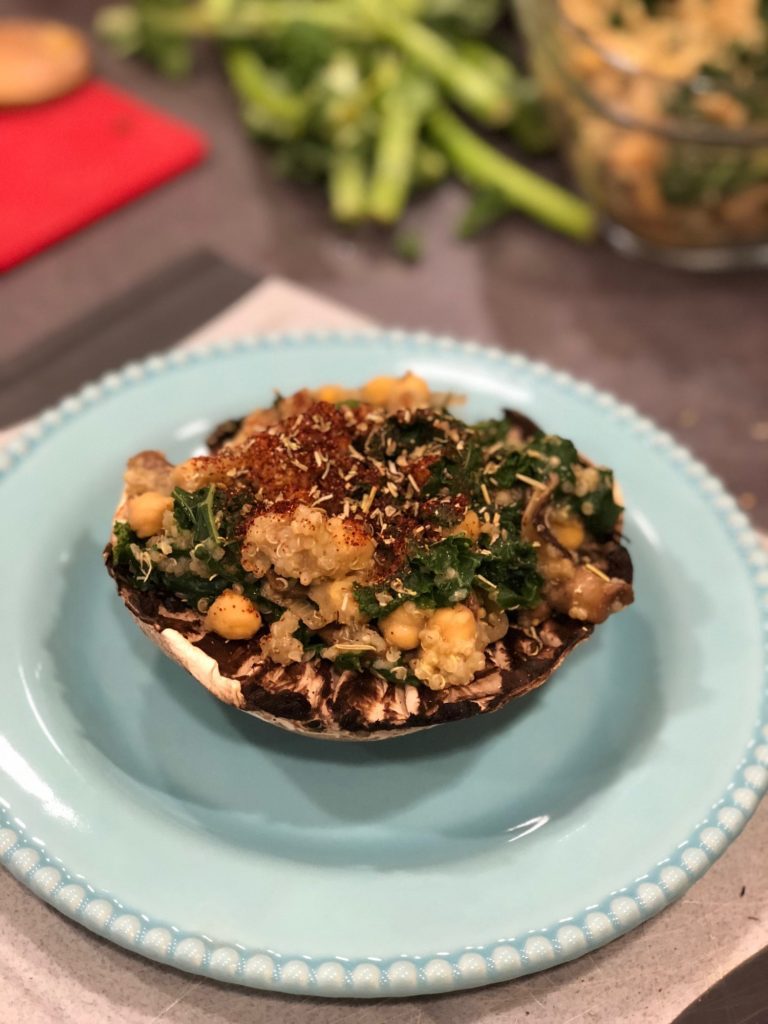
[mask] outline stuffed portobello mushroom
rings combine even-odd
[[[173,466],[160,452],[144,451],[130,459],[105,558],[123,601],[144,632],[218,698],[277,726],[314,736],[349,740],[382,739],[496,710],[545,682],[573,648],[633,599],[631,559],[620,541],[622,513],[611,471],[590,464],[568,440],[546,433],[524,416],[508,410],[501,418],[469,425],[451,411],[456,396],[432,393],[422,379],[410,372],[401,378],[376,378],[355,391],[332,386],[276,398],[272,406],[220,426],[208,440],[210,453]]]

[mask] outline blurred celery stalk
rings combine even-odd
[[[595,216],[591,208],[581,199],[528,169],[500,152],[474,132],[444,105],[427,117],[427,126],[432,137],[445,151],[457,174],[472,187],[499,194],[514,208],[550,227],[583,242],[594,237],[597,228]]]
[[[435,92],[430,83],[412,72],[404,70],[396,84],[391,87],[381,101],[381,115],[375,147],[367,210],[374,221],[384,224],[393,224],[400,220],[414,182],[416,156],[424,117],[436,100]]]
[[[176,77],[190,70],[196,41],[209,38],[217,47],[244,124],[253,135],[274,148],[276,169],[300,181],[324,181],[331,215],[343,225],[369,220],[387,226],[400,223],[414,189],[432,186],[452,172],[469,186],[473,197],[459,233],[468,238],[515,209],[575,239],[588,240],[595,232],[594,214],[582,200],[511,159],[454,112],[452,104],[484,130],[502,130],[529,151],[544,152],[552,145],[552,131],[532,82],[517,73],[510,60],[482,36],[498,17],[499,0],[364,0],[139,0],[133,3],[103,7],[96,19],[96,29],[122,56],[142,56],[167,75]]]

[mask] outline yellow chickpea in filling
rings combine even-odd
[[[409,371],[395,383],[395,397],[401,403],[407,406],[419,405],[428,402],[430,392],[428,384],[424,379]]]
[[[480,534],[481,528],[481,523],[478,514],[473,510],[469,510],[460,522],[446,532],[446,536],[466,536],[473,542],[477,540]]]
[[[396,378],[389,376],[379,376],[368,381],[362,388],[362,394],[365,401],[375,405],[381,405],[387,403],[394,390],[396,382]]]
[[[396,378],[389,376],[381,376],[374,378],[365,384],[362,389],[362,396],[365,401],[375,405],[401,405],[409,407],[426,403],[429,397],[429,387],[426,381],[409,371],[401,378]]]
[[[443,639],[448,642],[466,642],[473,641],[477,635],[477,621],[471,609],[464,605],[457,605],[453,607],[439,609],[430,616],[427,627],[438,632]]]
[[[380,619],[379,624],[383,635],[387,643],[402,650],[411,650],[416,648],[419,644],[420,633],[426,621],[426,613],[417,608],[414,603],[409,601],[400,606],[387,616]]]
[[[550,530],[560,544],[571,552],[577,550],[583,545],[585,538],[585,531],[581,520],[564,510],[551,515],[548,525]]]
[[[262,618],[258,610],[248,598],[231,590],[226,590],[214,600],[206,614],[205,625],[207,629],[216,633],[225,639],[249,639],[255,635],[262,626]]]
[[[172,498],[153,491],[148,491],[130,499],[127,508],[127,520],[132,530],[143,540],[161,532],[164,513],[172,508],[173,503]]]
[[[317,400],[333,404],[345,400],[349,394],[349,390],[337,385],[326,385],[319,388],[316,393]]]

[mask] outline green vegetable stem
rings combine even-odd
[[[340,224],[355,224],[364,219],[366,212],[367,186],[365,161],[360,150],[356,148],[339,148],[332,155],[329,167],[328,188],[328,198],[332,215]]]
[[[218,53],[246,130],[271,149],[271,163],[279,173],[301,182],[324,184],[331,216],[342,225],[371,221],[387,226],[400,224],[413,192],[436,185],[452,173],[470,186],[475,197],[459,232],[468,238],[513,211],[523,212],[553,229],[583,241],[595,234],[595,215],[581,199],[512,160],[454,112],[454,106],[482,129],[501,129],[528,152],[541,153],[553,145],[552,129],[533,82],[520,74],[489,34],[500,18],[502,0],[197,0],[138,0],[102,7],[95,19],[96,30],[122,56],[141,56],[166,76],[177,77],[190,71],[199,40],[209,40]],[[670,190],[690,191],[690,176],[670,175]]]
[[[269,69],[251,47],[241,44],[226,46],[224,52],[224,62],[226,73],[240,102],[243,119],[256,136],[278,139],[294,139],[300,135],[304,127],[308,114],[307,104],[302,97],[290,91],[277,73]]]
[[[441,150],[421,140],[418,146],[415,156],[414,170],[415,182],[416,187],[429,187],[445,180],[449,172],[449,163]]]
[[[359,10],[378,35],[396,47],[424,72],[432,76],[455,101],[484,124],[491,126],[502,126],[509,123],[514,113],[514,96],[498,82],[496,75],[476,66],[475,62],[464,59],[450,41],[421,22],[399,16],[378,0],[356,0]]]
[[[427,126],[435,142],[441,145],[458,175],[473,187],[497,192],[509,202],[510,206],[526,213],[543,224],[581,241],[591,240],[596,230],[596,218],[590,207],[580,198],[536,174],[497,150],[474,132],[445,106],[431,113],[427,120]]]
[[[429,108],[434,102],[434,92],[429,83],[407,70],[401,77],[399,82],[386,93],[381,102],[381,116],[375,148],[373,168],[369,192],[368,211],[372,219],[383,224],[394,224],[401,218],[414,180],[415,160],[422,122]]]

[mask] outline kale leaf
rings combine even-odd
[[[428,608],[443,607],[465,599],[472,584],[481,556],[472,551],[472,542],[464,536],[447,537],[432,547],[415,549],[410,557],[406,571],[401,574],[402,587],[395,589],[388,586],[367,586],[355,585],[354,592],[359,605],[366,615],[375,618],[388,614],[411,599],[419,607]],[[376,599],[376,593],[387,593],[392,599],[384,607]]]
[[[217,527],[214,506],[214,500],[216,492],[216,486],[212,484],[207,487],[199,489],[193,492],[189,492],[177,487],[172,491],[173,503],[173,514],[177,524],[182,529],[192,531],[195,545],[211,538],[217,544],[221,544],[223,539],[220,535]]]
[[[518,473],[536,480],[545,481],[554,471],[559,477],[561,483],[574,483],[574,467],[579,461],[576,448],[570,441],[553,435],[537,434],[522,450],[506,450],[498,468],[492,475],[492,480],[498,488],[509,488],[518,483]]]
[[[356,583],[354,586],[354,594],[357,602],[362,614],[369,619],[374,619],[388,612],[390,605],[384,606],[380,605],[376,598],[376,592],[386,592],[387,588],[383,586],[379,588],[375,586],[366,586]]]
[[[504,418],[481,421],[475,423],[472,428],[478,441],[481,445],[486,447],[498,442],[503,442],[510,430],[510,423]]]
[[[364,662],[364,657],[366,652],[344,652],[336,655],[333,661],[334,667],[341,671],[347,670],[352,671],[359,672],[364,671],[367,666]]]
[[[576,480],[575,468],[582,464],[576,448],[571,441],[552,435],[537,434],[524,449],[507,451],[498,468],[490,478],[497,488],[511,488],[517,483],[519,474],[541,481],[546,481],[553,472],[559,476],[558,496],[582,517],[587,528],[598,539],[610,536],[614,530],[622,508],[613,500],[613,473],[606,469],[599,469],[599,484],[593,491],[578,498],[571,492]],[[517,505],[499,510],[503,526],[512,537],[518,532],[521,511]],[[593,508],[591,512],[584,512],[584,504]]]
[[[217,575],[211,578],[203,577],[190,572],[178,575],[158,571],[151,574],[150,581],[155,580],[155,588],[174,593],[184,598],[193,608],[200,599],[214,599],[231,586],[233,581],[225,576]]]
[[[613,473],[606,469],[599,469],[600,481],[596,489],[581,499],[573,499],[576,509],[583,518],[588,530],[598,539],[606,538],[613,534],[619,517],[623,508],[615,502],[613,495]],[[583,510],[586,503],[593,509],[588,514]]]
[[[116,521],[113,526],[113,532],[115,537],[115,541],[112,545],[112,558],[115,565],[119,566],[131,564],[135,559],[130,549],[131,544],[137,543],[139,539],[127,522],[121,521]]]
[[[443,429],[435,420],[435,414],[430,410],[414,410],[406,419],[399,413],[392,414],[386,418],[379,428],[371,431],[365,443],[366,453],[378,458],[395,458],[402,453],[410,453],[417,447],[428,445],[436,441],[443,441],[444,437]]]
[[[447,446],[443,455],[432,464],[428,478],[421,488],[422,496],[428,498],[443,492],[451,494],[465,494],[472,498],[479,494],[480,475],[484,462],[483,448],[472,438],[467,438],[461,448],[457,446]]]
[[[327,645],[323,638],[309,628],[303,621],[294,632],[293,637],[299,640],[302,644],[305,653],[312,657],[320,653]]]
[[[372,620],[387,615],[407,601],[412,600],[418,607],[428,609],[449,606],[465,599],[473,587],[483,588],[500,608],[531,607],[539,600],[542,581],[536,569],[536,554],[533,548],[514,534],[500,537],[484,554],[473,550],[471,541],[464,536],[449,537],[431,548],[419,549],[412,553],[406,570],[402,575],[402,586],[396,590],[389,585],[375,586],[355,585],[355,595],[362,612]],[[378,602],[376,594],[386,594],[392,599],[383,606]]]
[[[508,535],[497,540],[488,549],[490,553],[482,559],[478,568],[476,581],[477,585],[489,591],[492,600],[502,609],[509,609],[515,607],[533,607],[539,599],[542,580],[536,569],[536,553],[528,543]]]
[[[407,673],[405,677],[400,678],[390,669],[374,666],[373,672],[390,682],[400,685],[413,685],[418,686],[422,685],[420,680],[413,674]]]
[[[472,583],[480,558],[472,549],[472,542],[464,536],[452,536],[427,549],[416,551],[410,561],[410,571],[403,581],[406,588],[417,592],[416,603],[420,605],[443,607],[464,599]]]

